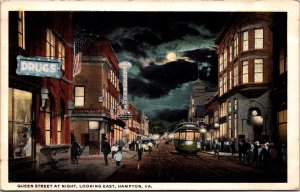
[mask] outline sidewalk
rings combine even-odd
[[[234,157],[238,158],[238,153],[236,153],[232,156],[233,155],[229,152],[219,152],[219,156],[228,157]],[[207,153],[208,154],[215,155],[214,151],[202,151],[202,153]]]
[[[112,154],[109,154],[108,159],[109,166],[105,166],[103,154],[99,155],[95,155],[79,156],[79,164],[77,165],[70,164],[63,167],[57,170],[48,170],[38,175],[37,174],[33,181],[42,182],[98,182],[104,181],[121,167],[116,167],[116,163],[112,158]],[[123,156],[123,159],[131,158],[135,156],[137,152],[128,150],[122,152]]]

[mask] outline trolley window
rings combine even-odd
[[[186,132],[186,140],[187,140],[191,141],[194,140],[194,132],[190,131]]]
[[[180,140],[185,140],[185,137],[186,133],[184,132],[180,132],[180,137],[179,135],[180,139],[179,137]]]
[[[175,139],[179,139],[179,132],[176,132],[174,136]]]

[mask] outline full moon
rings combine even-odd
[[[175,53],[173,52],[169,52],[166,57],[167,60],[170,61],[176,61],[177,58]]]

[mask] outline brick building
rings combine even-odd
[[[118,61],[112,48],[109,42],[96,40],[96,41],[84,47],[82,54],[82,63],[81,72],[74,77],[74,108],[72,112],[72,122],[71,131],[73,136],[76,137],[80,145],[83,146],[83,154],[99,154],[101,149],[101,144],[105,136],[109,141],[112,144],[122,139],[123,135],[123,129],[125,125],[123,121],[117,119],[117,110],[121,102],[119,92],[120,92],[119,85],[119,72]]]
[[[70,131],[70,122],[68,114],[68,108],[69,104],[72,100],[72,63],[73,61],[72,14],[68,12],[19,12],[13,11],[9,13],[9,116],[8,120],[9,128],[9,176],[10,180],[22,180],[19,173],[25,176],[26,171],[42,170],[50,167],[55,168],[68,161],[69,157]],[[44,74],[39,76],[16,73],[17,67],[17,56],[27,59],[34,59],[23,62],[24,66],[26,64],[30,65],[29,71],[33,71],[40,74],[44,71]],[[45,65],[53,66],[58,72],[62,76],[58,77],[50,77],[49,68]],[[61,65],[51,65],[54,60],[60,61]],[[40,60],[44,64],[42,69]]]
[[[273,55],[274,49],[274,44],[278,41],[274,37],[273,31],[270,27],[276,20],[276,13],[232,13],[227,22],[216,38],[216,43],[218,47],[219,62],[218,66],[218,78],[219,84],[218,89],[219,99],[219,113],[220,137],[227,140],[238,139],[245,139],[253,142],[257,140],[262,141],[275,141],[277,133],[274,127],[276,118],[272,99],[270,99],[273,91],[272,87],[274,83],[274,73],[275,63]]]

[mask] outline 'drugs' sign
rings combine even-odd
[[[61,60],[59,59],[52,59],[44,57],[25,57],[20,55],[16,57],[18,62],[17,64],[17,68],[16,73],[19,75],[37,76],[40,77],[46,77],[61,78]]]

